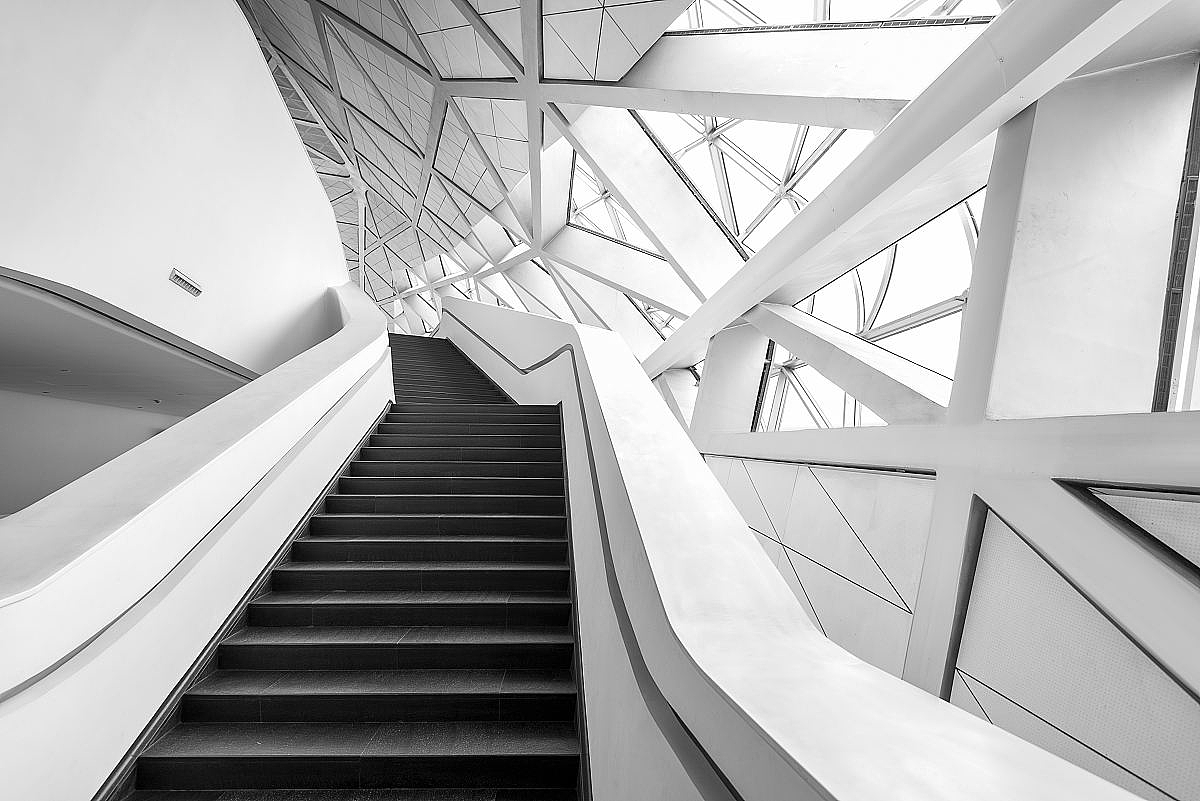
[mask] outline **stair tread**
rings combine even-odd
[[[552,593],[474,590],[454,590],[440,591],[418,590],[344,590],[338,591],[315,590],[311,591],[274,591],[253,600],[252,605],[270,606],[302,604],[347,605],[374,604],[378,605],[425,604],[451,605],[462,604],[554,604],[568,605],[572,602],[569,596]]]
[[[416,499],[420,498],[452,500],[456,501],[468,498],[528,499],[544,500],[564,497],[560,495],[542,495],[523,493],[502,494],[498,493],[348,493],[332,492],[325,496],[329,498],[401,498]]]
[[[472,460],[461,460],[455,459],[442,461],[425,459],[418,462],[468,466],[490,466],[498,463],[531,465],[535,464],[540,465],[544,462],[537,462],[514,460],[507,460],[503,462]],[[410,464],[411,462],[403,460],[394,460],[380,459],[376,460],[356,459],[350,462],[351,465],[358,464]],[[441,476],[402,476],[398,478],[441,478]],[[507,476],[471,476],[465,478],[502,478]],[[545,478],[560,479],[559,475]],[[516,478],[524,478],[520,476],[512,476]],[[357,476],[344,476],[348,477],[359,477]],[[373,476],[369,478],[378,478]]]
[[[422,789],[418,788],[387,788],[383,789],[352,789],[330,790],[321,789],[253,790],[212,790],[172,791],[138,790],[127,801],[576,801],[578,795],[574,789],[509,788],[503,789],[446,788]]]
[[[446,670],[371,670],[285,671],[221,670],[210,675],[187,693],[193,696],[241,696],[255,694],[281,695],[398,694],[565,694],[577,692],[569,670],[528,670],[506,669]]]
[[[376,512],[368,513],[364,512],[346,513],[322,512],[312,515],[313,518],[334,519],[351,519],[400,518],[404,519],[417,518],[464,518],[545,519],[565,519],[565,514],[530,514],[497,512],[489,513],[442,513],[432,512],[414,513]]]
[[[472,645],[513,644],[568,644],[574,641],[572,631],[563,627],[432,626],[338,626],[264,627],[252,626],[240,630],[223,641],[221,645],[397,645],[416,646],[457,644]]]
[[[418,544],[425,543],[452,543],[456,544],[473,543],[485,544],[498,543],[510,543],[516,545],[545,544],[560,544],[566,541],[565,537],[545,537],[523,536],[518,537],[500,534],[412,534],[398,533],[393,535],[382,536],[377,534],[366,535],[344,534],[331,534],[297,539],[295,543],[305,543],[309,542],[325,544],[350,543],[370,543],[391,544],[399,542]]]
[[[580,749],[573,722],[488,722],[352,723],[183,723],[171,730],[149,748],[143,758],[162,758],[347,757],[577,755]]]
[[[288,562],[277,567],[276,571],[296,572],[315,570],[381,570],[424,571],[453,570],[457,571],[470,570],[506,571],[521,570],[554,571],[559,572],[570,570],[567,564],[539,562],[523,562],[488,560],[472,561],[462,560],[456,561],[442,560],[399,561],[320,561]]]
[[[517,476],[462,476],[460,477],[453,477],[456,482],[477,483],[488,481],[510,481],[514,483],[529,482],[542,483],[561,482],[563,478],[556,476],[533,476],[529,477]],[[386,476],[366,476],[344,475],[339,477],[339,481],[345,481],[351,484],[365,484],[369,482],[377,482],[381,480],[388,480],[400,482],[413,482],[425,480],[444,480],[448,477],[427,475],[411,475],[390,477]]]

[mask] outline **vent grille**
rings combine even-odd
[[[176,269],[172,269],[169,278],[171,282],[180,287],[193,296],[199,296],[202,291],[201,287],[191,279]]]

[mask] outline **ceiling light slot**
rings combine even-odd
[[[199,296],[203,289],[193,280],[176,269],[173,268],[170,273],[169,280],[193,296]]]

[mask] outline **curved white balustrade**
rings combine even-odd
[[[655,686],[744,800],[835,799],[842,801],[1068,799],[1134,799],[1132,794],[855,658],[817,632],[747,529],[745,523],[620,338],[609,332],[467,301],[446,299],[441,331],[521,403],[563,403],[571,482],[573,547],[578,575],[584,672],[593,786],[596,799],[619,798],[630,782],[646,781],[670,770],[660,762],[640,769],[630,760],[616,761],[612,732],[595,730],[618,713],[607,677],[588,670],[600,660],[617,658],[589,647],[588,613],[605,585],[589,579],[589,536],[606,539],[607,600],[618,619],[625,615],[635,635],[626,645],[629,664],[643,662]],[[672,787],[669,798],[731,798],[728,791],[711,783],[697,788]],[[643,728],[619,732],[626,752],[652,748]],[[595,509],[586,509],[594,489],[580,492],[579,481],[594,485]],[[603,687],[607,698],[598,700],[592,688]]]
[[[27,508],[0,521],[0,643],[7,643],[0,665],[0,700],[19,693],[84,647],[154,588],[256,485],[382,357],[387,347],[386,319],[366,296],[350,283],[331,288],[329,301],[337,303],[342,327],[330,337],[250,383]],[[12,455],[10,466],[19,468],[19,455]]]

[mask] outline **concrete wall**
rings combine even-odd
[[[31,394],[0,390],[0,511],[0,515],[11,514],[42,498],[174,424],[180,418],[141,410],[128,409]]]
[[[6,3],[0,34],[0,149],[5,155],[5,192],[0,195],[0,265],[79,288],[258,373],[268,370],[332,333],[332,321],[322,299],[326,288],[347,280],[333,214],[245,20],[234,2],[146,3],[133,0],[60,0],[52,3]],[[200,283],[205,291],[195,299],[167,281],[174,266]]]

